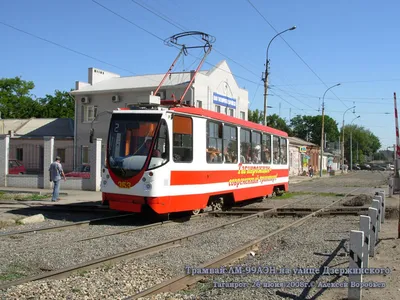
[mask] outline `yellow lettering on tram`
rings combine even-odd
[[[131,183],[129,182],[122,181],[118,181],[117,184],[120,188],[131,188]]]

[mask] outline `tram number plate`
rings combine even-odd
[[[131,187],[131,183],[130,182],[118,181],[117,185],[121,188],[129,188]]]

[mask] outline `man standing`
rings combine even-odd
[[[63,180],[66,181],[66,178],[60,162],[61,159],[58,155],[53,163],[52,162],[49,168],[50,182],[53,182],[53,186],[52,203],[61,199],[57,198],[59,197],[60,184],[61,176],[65,179]]]

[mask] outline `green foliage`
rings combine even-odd
[[[42,115],[47,118],[74,118],[74,109],[75,105],[74,100],[66,91],[62,92],[63,91],[56,90],[54,95],[47,95],[43,98],[39,99],[42,109]]]
[[[292,130],[294,136],[311,142],[320,146],[321,140],[322,115],[312,116],[302,116],[298,115],[291,119],[290,126]],[[335,120],[325,114],[324,119],[324,131],[327,137],[327,141],[335,141],[338,139],[339,135],[338,125]]]
[[[291,132],[290,128],[287,124],[287,122],[276,114],[272,114],[274,115],[267,116],[267,125],[270,127],[284,131],[290,134]],[[254,110],[255,111],[248,110],[248,120],[255,123],[259,124],[263,124],[263,111],[259,111],[258,109]]]
[[[357,153],[357,145],[358,143],[359,154],[359,163],[367,162],[367,158],[372,156],[381,148],[381,144],[378,137],[374,135],[371,131],[361,126],[353,125],[348,125],[344,127],[344,140],[345,156],[348,162],[350,159],[350,134],[352,138],[353,159],[353,163],[357,162],[356,161]]]
[[[63,92],[56,90],[54,95],[47,95],[43,98],[37,99],[31,93],[35,86],[33,82],[23,80],[19,77],[13,78],[0,78],[0,107],[1,117],[5,119],[9,118],[13,119],[42,118],[74,118],[74,100],[67,92]]]

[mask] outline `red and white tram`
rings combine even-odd
[[[210,205],[218,207],[224,204],[265,196],[275,192],[280,193],[288,190],[288,142],[286,133],[275,129],[200,108],[186,107],[174,107],[169,109],[160,108],[153,110],[122,110],[114,111],[111,119],[107,152],[107,167],[103,171],[101,188],[104,202],[108,203],[111,209],[134,212],[141,212],[144,206],[150,207],[154,212],[161,214],[184,211],[192,211],[196,213]]]
[[[234,203],[275,193],[279,195],[288,189],[288,133],[265,126],[219,113],[194,107],[182,106],[184,96],[194,80],[193,76],[180,100],[161,101],[160,97],[151,95],[136,108],[125,108],[113,111],[110,124],[106,158],[106,166],[103,170],[101,188],[104,202],[112,209],[133,212],[141,212],[148,208],[159,214],[188,211],[197,213],[209,206],[219,209],[224,205],[230,205]],[[210,51],[209,36],[201,33],[207,47],[207,51],[196,72],[200,69],[205,57]],[[156,90],[155,95],[177,60],[176,59]],[[185,33],[170,39],[176,41],[177,37],[189,35]],[[183,44],[180,55],[186,49]]]

